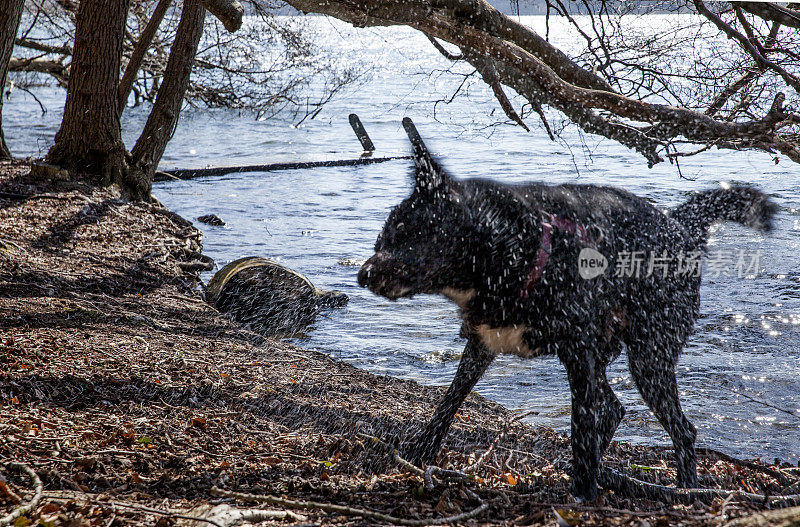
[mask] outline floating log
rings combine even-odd
[[[219,176],[232,173],[263,172],[283,170],[346,166],[366,165],[401,159],[410,159],[412,156],[393,156],[389,157],[373,158],[367,157],[355,159],[286,163],[277,163],[273,164],[240,166],[172,170],[168,171],[160,171],[155,173],[154,181],[187,180],[209,176]]]
[[[401,159],[410,159],[412,156],[397,156],[374,158],[368,156],[374,151],[375,147],[358,116],[354,113],[349,115],[349,121],[365,152],[363,157],[356,159],[286,163],[279,163],[260,165],[221,167],[197,169],[179,169],[167,171],[159,171],[155,173],[154,181],[185,180],[209,176],[218,176],[233,173],[258,172],[326,167],[366,165]]]

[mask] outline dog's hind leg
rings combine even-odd
[[[425,429],[402,449],[406,459],[419,466],[432,462],[439,450],[443,439],[450,427],[456,413],[461,405],[496,356],[485,348],[478,336],[470,335],[454,378],[450,386]]]
[[[644,339],[628,343],[628,356],[630,370],[638,390],[649,407],[670,436],[674,446],[677,468],[677,482],[680,487],[693,488],[697,487],[696,458],[694,445],[697,433],[695,428],[685,416],[681,408],[675,372],[675,363],[682,343],[667,337],[663,341]],[[662,346],[671,349],[657,349]]]
[[[596,380],[598,388],[598,412],[597,423],[600,440],[600,454],[601,458],[607,449],[617,428],[625,414],[625,408],[619,400],[607,380],[606,369],[620,354],[622,350],[622,342],[616,339],[607,343],[607,348],[597,348],[602,352],[598,354],[598,366],[596,370]]]
[[[625,408],[616,396],[613,390],[609,384],[604,370],[600,370],[597,381],[598,387],[600,393],[598,423],[597,422],[600,440],[599,450],[601,458],[607,449],[619,424],[625,415]]]
[[[599,425],[598,405],[601,395],[596,368],[600,367],[591,348],[583,346],[577,347],[569,346],[563,350],[559,350],[559,356],[567,371],[572,400],[571,441],[573,455],[572,492],[578,499],[589,501],[597,497],[597,481],[600,459],[601,431]]]

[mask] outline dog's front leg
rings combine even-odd
[[[404,454],[408,460],[419,466],[431,463],[438,453],[443,439],[450,427],[456,413],[461,405],[496,356],[485,348],[478,336],[470,335],[455,376],[448,390],[425,429],[404,447]]]

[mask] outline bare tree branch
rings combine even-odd
[[[71,55],[72,51],[71,47],[66,45],[54,46],[24,38],[17,38],[15,41],[15,45],[47,53],[66,55]]]
[[[765,20],[773,21],[788,27],[800,28],[800,11],[781,6],[771,2],[754,2],[744,1],[736,3],[742,9]]]
[[[494,94],[502,109],[508,118],[515,122],[527,131],[531,131],[514,109],[503,90],[493,61],[485,58],[481,56],[472,54],[466,58],[476,69],[483,79],[492,89]]]
[[[561,111],[587,132],[604,135],[642,153],[651,165],[663,160],[658,153],[672,147],[673,142],[682,137],[692,143],[736,149],[752,148],[783,153],[800,163],[796,134],[778,135],[780,129],[797,124],[798,116],[784,107],[785,96],[763,86],[758,88],[762,94],[772,93],[772,104],[768,110],[763,100],[753,109],[745,96],[728,114],[725,120],[713,118],[716,111],[705,113],[693,109],[705,106],[695,103],[694,108],[668,102],[677,99],[677,94],[663,83],[665,105],[638,96],[639,89],[646,88],[657,94],[654,87],[634,84],[629,96],[622,95],[594,73],[586,70],[547,43],[532,30],[510,19],[481,0],[412,0],[400,3],[389,0],[366,1],[359,3],[343,0],[287,0],[299,10],[331,15],[359,26],[406,25],[418,29],[428,36],[457,46],[468,60],[475,55],[490,61],[499,82],[514,89],[529,100],[534,108],[543,102]],[[740,43],[760,68],[775,72],[791,87],[800,86],[797,78],[767,58],[743,35],[725,23],[699,0],[695,0],[699,10],[723,32]],[[697,82],[708,81],[706,89],[719,86],[714,76],[724,80],[729,74],[720,68],[718,62],[698,65]],[[485,79],[506,111],[508,100],[489,70],[481,64],[477,70],[490,73]],[[615,57],[607,43],[597,44],[609,61],[626,63]],[[608,39],[604,24],[596,25],[591,20],[597,39]],[[719,102],[724,105],[728,98],[753,79],[745,78]],[[640,53],[643,61],[653,61],[652,52],[645,46]],[[682,37],[689,46],[697,35]],[[650,76],[658,72],[651,68]]]
[[[761,73],[766,70],[757,66],[749,70],[735,81],[726,87],[714,100],[706,111],[707,115],[712,116],[716,114],[732,96],[755,79]],[[765,47],[772,47],[782,24],[775,22],[772,26],[769,34],[765,42]]]
[[[456,61],[464,60],[463,54],[456,55],[451,53],[446,49],[434,38],[428,35],[425,35],[428,39],[439,52],[447,59],[455,62]]]
[[[730,38],[736,40],[753,58],[758,65],[766,69],[770,69],[780,74],[788,85],[792,86],[795,90],[800,91],[800,79],[792,75],[785,70],[762,55],[760,51],[743,35],[724,22],[719,16],[709,10],[705,5],[702,0],[694,0],[694,3],[699,13],[709,20]]]
[[[228,31],[232,33],[236,31],[241,27],[244,11],[242,4],[237,0],[200,0],[202,6],[220,20]]]

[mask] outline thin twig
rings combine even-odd
[[[741,46],[754,60],[758,65],[766,69],[771,69],[780,75],[788,85],[792,86],[796,90],[800,90],[800,80],[796,77],[770,60],[760,53],[758,49],[743,35],[724,22],[721,18],[706,7],[702,0],[694,0],[694,4],[698,12],[713,23],[716,27],[730,38],[736,40]]]

